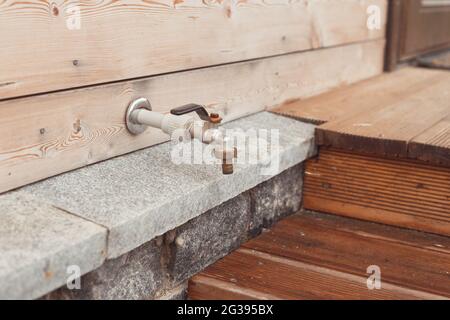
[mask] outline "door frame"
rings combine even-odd
[[[414,18],[419,19],[426,14],[436,14],[438,9],[443,7],[438,5],[429,7],[419,11],[417,6],[420,6],[419,0],[389,0],[388,11],[387,38],[385,62],[385,70],[390,71],[395,70],[398,64],[409,61],[420,55],[450,47],[450,40],[422,49],[411,52],[406,49],[406,32],[408,29],[408,19]],[[450,16],[450,7],[448,7],[448,13]],[[443,20],[435,22],[438,23],[443,22],[441,21]],[[411,12],[412,8],[415,12]]]

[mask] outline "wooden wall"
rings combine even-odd
[[[2,0],[0,4],[0,38],[2,42],[0,53],[0,192],[79,167],[165,141],[167,137],[153,129],[138,137],[129,135],[124,125],[124,115],[128,104],[133,98],[144,96],[150,99],[155,110],[165,112],[176,106],[191,102],[201,103],[222,113],[227,121],[270,107],[288,100],[310,96],[382,73],[387,0],[331,0],[301,1],[280,0],[258,1],[197,0],[151,1],[22,1]],[[382,13],[382,29],[370,31],[366,25],[368,7],[371,3],[378,5]],[[67,28],[68,11],[75,2],[81,12],[80,29],[71,30]]]

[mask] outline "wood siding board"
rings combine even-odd
[[[104,83],[259,58],[288,53],[384,38],[387,6],[387,0],[358,0],[340,1],[336,0],[300,1],[278,0],[269,2],[260,0],[238,1],[182,1],[162,0],[157,2],[140,0],[100,1],[81,0],[77,2],[81,14],[80,29],[69,29],[66,22],[74,17],[68,11],[73,3],[65,1],[25,1],[8,0],[0,2],[0,36],[2,43],[0,54],[0,100],[8,98]],[[370,30],[366,27],[367,7],[374,4],[381,8],[382,28],[378,30]]]
[[[167,141],[167,137],[158,130],[150,129],[138,136],[128,134],[124,124],[125,111],[129,103],[135,98],[142,96],[149,98],[155,111],[167,112],[174,107],[193,102],[206,105],[210,110],[219,112],[228,121],[256,112],[290,99],[315,95],[346,83],[353,83],[382,73],[384,39],[364,43],[291,54],[252,61],[158,76],[135,80],[4,101],[0,103],[0,193],[54,175],[159,143]]]
[[[419,292],[413,292],[400,287],[384,284],[390,289],[380,290],[368,290],[366,284],[366,278],[301,262],[297,260],[289,259],[257,251],[245,249],[239,249],[225,258],[208,268],[200,276],[192,278],[190,288],[194,285],[199,286],[199,280],[203,282],[205,277],[222,284],[219,288],[223,290],[223,283],[228,283],[228,292],[255,292],[257,297],[264,300],[268,297],[275,299],[293,299],[297,300],[322,299],[423,299],[432,295]],[[243,296],[241,294],[224,296],[233,299]],[[193,297],[198,299],[203,297],[198,295]],[[190,299],[194,296],[190,293]],[[233,289],[237,287],[241,290]]]

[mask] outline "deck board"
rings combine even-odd
[[[330,146],[347,150],[370,154],[393,157],[418,159],[445,165],[450,164],[449,147],[450,87],[450,72],[413,68],[406,68],[390,74],[386,74],[306,100],[290,102],[272,110],[277,113],[320,124],[316,130],[316,140],[318,145]],[[438,159],[433,159],[435,151]]]
[[[431,163],[439,165],[450,166],[450,115],[411,140],[408,146],[408,152],[411,157],[430,162]]]
[[[214,298],[220,299],[224,291],[233,292],[243,299],[321,299],[423,299],[434,297],[427,293],[407,289],[400,286],[386,285],[385,290],[368,290],[366,284],[366,277],[357,276],[347,273],[324,268],[294,260],[281,258],[270,254],[244,249],[239,249],[228,257],[212,266],[202,275],[193,280],[196,290],[191,287],[191,297],[201,298],[202,290],[201,284],[214,282],[214,286],[222,290]],[[215,292],[210,286],[209,293]],[[237,298],[233,295],[229,299]]]
[[[370,299],[436,299],[450,296],[450,240],[445,237],[340,217],[308,212],[303,212],[283,220],[270,230],[245,244],[239,249],[211,266],[190,281],[189,293],[190,299]],[[382,286],[381,290],[368,290],[366,283],[368,275],[366,270],[369,265],[377,265],[381,268]]]
[[[321,148],[318,158],[307,161],[305,168],[304,195],[304,208],[331,213],[419,230],[450,236],[450,168],[434,166],[413,160],[387,159],[380,157],[355,154],[335,149],[329,149]]]
[[[376,108],[381,105],[389,105],[396,102],[400,99],[404,99],[413,92],[419,91],[430,86],[441,77],[441,74],[431,71],[415,68],[405,68],[393,73],[387,73],[353,84],[347,85],[337,89],[306,99],[299,99],[287,102],[281,105],[271,109],[271,111],[277,113],[304,121],[321,124],[347,118],[354,115]]]

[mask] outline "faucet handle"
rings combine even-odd
[[[184,105],[170,110],[170,113],[174,115],[182,115],[193,112],[196,112],[200,118],[201,119],[208,122],[215,124],[221,123],[222,119],[217,113],[213,113],[209,114],[207,111],[204,106],[192,103],[190,104]]]

